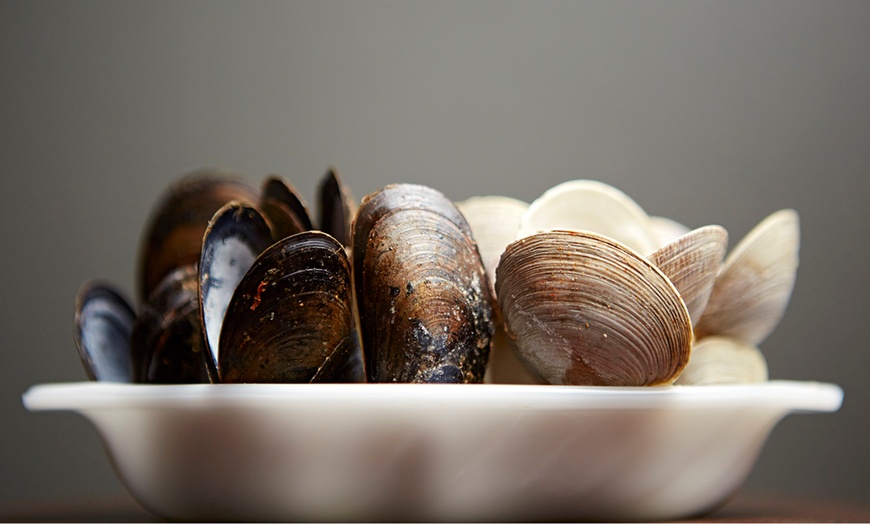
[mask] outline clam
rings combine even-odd
[[[781,320],[793,290],[798,264],[799,238],[799,218],[795,210],[785,209],[771,214],[750,231],[727,256],[713,287],[709,301],[703,315],[695,327],[696,338],[714,335],[731,336],[755,345],[763,341]]]
[[[476,242],[490,283],[495,283],[495,270],[502,253],[507,245],[516,239],[523,215],[529,209],[529,204],[513,198],[501,196],[481,196],[467,199],[455,204],[466,219]]]
[[[364,198],[355,221],[352,243],[354,278],[368,380],[374,382],[481,382],[485,372],[493,328],[490,290],[482,261],[466,220],[452,202],[436,190],[421,185],[400,184],[389,186]]]
[[[516,239],[522,217],[530,205],[514,198],[499,196],[477,196],[455,203],[468,223],[479,249],[493,297],[495,297],[495,274],[497,265],[506,246]],[[506,336],[497,303],[495,300],[493,306],[495,332],[491,340],[489,361],[484,381],[490,383],[537,383],[538,379],[528,372],[516,356],[511,339]]]
[[[77,294],[74,324],[74,339],[87,376],[92,380],[115,382],[133,382],[133,375],[130,350],[130,340],[135,318],[135,313],[127,300],[117,291],[106,284],[94,281],[89,281],[82,285]]]
[[[362,381],[362,363],[354,324],[350,265],[343,246],[331,236],[318,231],[308,231],[287,237],[267,248],[254,262],[239,283],[227,307],[219,342],[219,370],[222,382],[287,382]]]
[[[674,241],[680,237],[690,232],[690,228],[670,218],[658,216],[649,216],[649,224],[653,237],[653,242],[658,246],[664,246]]]
[[[764,357],[758,348],[754,345],[736,338],[717,336],[708,336],[696,342],[692,351],[692,356],[688,364],[676,382],[679,385],[702,385],[748,383],[762,382],[768,380],[768,370]]]
[[[131,337],[131,351],[134,381],[150,383],[184,383],[209,382],[204,353],[206,349],[200,321],[197,289],[198,275],[195,264],[178,267],[168,274],[157,287],[143,306],[134,324]]]
[[[139,298],[146,300],[167,274],[179,267],[195,264],[199,261],[203,235],[210,219],[226,203],[234,200],[254,205],[259,198],[258,191],[241,180],[237,173],[215,169],[202,169],[186,175],[175,182],[161,195],[145,229],[138,264],[139,280],[138,284]]]
[[[611,238],[644,255],[651,253],[657,246],[656,241],[657,237],[650,223],[650,218],[640,206],[623,192],[607,184],[591,180],[576,180],[562,183],[548,190],[530,204],[528,211],[523,215],[517,237],[521,238],[538,232],[557,229],[562,230],[591,231]]]
[[[758,346],[772,331],[782,318],[793,290],[798,264],[799,238],[799,219],[795,210],[785,209],[771,214],[750,231],[727,256],[720,272],[715,281],[706,309],[695,327],[696,347],[689,365],[678,383],[694,385],[766,381],[768,373],[764,357]]]
[[[555,230],[533,234],[508,245],[497,267],[496,287],[498,300],[508,332],[515,340],[519,357],[544,380],[554,384],[632,386],[668,384],[674,381],[688,362],[692,344],[692,328],[688,310],[673,284],[656,266],[633,250],[608,237],[587,231],[564,231]]]
[[[652,253],[648,258],[669,278],[679,292],[686,305],[693,323],[697,321],[706,308],[715,280],[719,273],[727,246],[728,237],[725,229],[720,226],[710,225],[688,232]]]

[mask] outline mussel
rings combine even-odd
[[[360,380],[364,378],[356,330],[349,262],[343,245],[325,234],[308,232],[313,226],[303,199],[291,184],[275,174],[266,178],[259,190],[245,183],[234,172],[206,168],[184,176],[170,186],[158,201],[145,231],[139,265],[139,288],[143,299],[138,312],[106,284],[86,283],[78,294],[75,319],[75,338],[86,373],[91,379],[140,382],[297,381]],[[331,218],[330,227],[345,235],[350,229],[351,195],[331,169],[321,182],[325,211]],[[258,325],[264,319],[234,305],[255,296],[270,325]],[[261,283],[272,278],[272,288],[250,290],[250,281]],[[253,331],[271,340],[251,345]],[[226,341],[219,352],[222,329]],[[321,278],[324,269],[331,278]]]
[[[205,344],[199,318],[197,291],[197,273],[195,264],[180,266],[169,273],[152,293],[149,299],[142,307],[133,328],[130,348],[133,364],[133,377],[135,382],[156,383],[192,383],[209,381],[204,358]]]
[[[220,335],[226,311],[238,285],[260,254],[273,243],[273,230],[256,208],[237,202],[230,202],[220,209],[209,223],[202,241],[202,249],[198,275],[198,297],[201,328],[205,336],[205,342],[208,352],[205,364],[212,383],[220,381],[218,369],[218,352]],[[277,236],[283,235],[287,231],[279,226]]]
[[[336,169],[330,168],[321,179],[318,189],[319,205],[319,229],[333,237],[346,247],[350,246],[351,240],[353,219],[357,211],[356,201],[348,186],[344,182]]]
[[[136,316],[127,299],[109,285],[98,281],[88,281],[81,286],[77,294],[74,323],[74,338],[86,375],[92,380],[115,382],[133,382],[133,368],[130,350],[130,340]]]
[[[481,382],[485,372],[493,330],[491,296],[482,260],[466,220],[453,203],[439,192],[429,187],[410,184],[398,184],[389,186],[364,198],[356,218],[352,241],[353,267],[361,330],[368,380],[372,382]]]
[[[798,215],[792,210],[778,211],[760,223],[725,257],[728,234],[720,225],[690,229],[668,218],[650,216],[623,192],[600,182],[585,180],[561,183],[530,204],[503,197],[478,197],[454,204],[434,188],[411,184],[393,184],[365,197],[359,208],[336,170],[328,169],[318,185],[319,220],[312,221],[305,201],[290,182],[277,175],[268,176],[259,188],[246,184],[233,172],[208,168],[183,177],[162,194],[143,237],[137,284],[142,301],[135,309],[108,284],[92,281],[83,284],[76,298],[75,339],[88,378],[124,382],[478,382],[483,381],[627,386],[724,383],[767,380],[767,367],[757,346],[781,319],[794,285],[799,243]]]
[[[151,215],[143,236],[138,265],[139,278],[138,287],[140,299],[146,300],[167,274],[180,267],[196,264],[199,260],[203,235],[210,219],[226,202],[237,201],[254,204],[259,200],[259,192],[243,181],[239,173],[221,169],[209,168],[197,170],[183,176],[171,185],[161,196]]]
[[[354,321],[350,265],[343,246],[331,236],[319,231],[308,231],[287,237],[269,247],[257,259],[239,283],[228,306],[220,334],[219,369],[222,382],[314,382],[363,381],[362,363]]]

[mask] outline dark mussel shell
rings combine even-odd
[[[364,199],[356,218],[353,237],[354,273],[362,339],[369,382],[481,382],[486,368],[493,327],[490,292],[482,262],[468,224],[452,202],[436,190],[420,185],[403,184],[390,186]]]
[[[309,231],[288,237],[272,245],[260,255],[239,284],[227,310],[220,337],[219,368],[222,382],[331,382],[364,381],[364,376],[353,312],[350,266],[343,246],[330,236],[318,231]]]
[[[271,224],[274,239],[279,240],[300,232],[312,230],[313,228],[307,206],[303,198],[293,185],[279,176],[274,175],[266,178],[262,185],[259,206],[261,211]]]
[[[217,369],[220,332],[228,305],[237,286],[259,255],[272,244],[271,230],[262,215],[253,207],[236,202],[231,202],[219,210],[209,224],[204,237],[201,259],[199,265],[199,298],[200,314],[206,347],[208,351],[206,362],[212,382],[219,382],[219,374]]]
[[[209,381],[204,352],[206,350],[199,313],[198,286],[198,273],[194,264],[178,268],[167,275],[142,308],[133,329],[131,347],[135,382],[156,383],[197,383]]]
[[[133,381],[130,345],[131,334],[135,320],[135,314],[128,301],[108,285],[94,281],[88,281],[77,292],[74,321],[74,338],[86,375],[92,380],[129,383]]]
[[[153,212],[143,237],[138,268],[139,274],[138,292],[143,300],[148,299],[167,274],[179,267],[195,264],[199,261],[203,235],[210,219],[225,203],[236,200],[254,205],[259,199],[258,191],[242,181],[236,173],[215,169],[201,169],[184,176],[171,185],[161,197]]]
[[[352,221],[357,209],[356,202],[350,190],[343,182],[337,170],[330,168],[322,178],[318,187],[319,207],[319,229],[331,235],[346,247],[350,245],[352,230]]]

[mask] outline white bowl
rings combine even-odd
[[[72,410],[87,416],[98,429],[119,478],[145,509],[171,520],[501,520],[581,519],[628,520],[673,519],[704,513],[724,501],[746,478],[772,427],[789,412],[835,412],[842,403],[842,390],[834,384],[775,381],[754,385],[629,388],[504,385],[351,384],[347,385],[280,384],[212,385],[125,385],[94,382],[35,386],[23,395],[28,410]]]

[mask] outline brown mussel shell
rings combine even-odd
[[[632,250],[609,238],[588,232],[549,231],[522,238],[509,245],[502,256],[497,269],[496,290],[509,335],[515,339],[518,356],[543,379],[552,384],[627,386],[640,386],[673,383],[688,362],[692,340],[692,327],[687,309],[675,287],[658,268]]]
[[[207,367],[212,382],[218,382],[219,337],[227,308],[237,286],[259,255],[272,244],[272,231],[263,216],[253,207],[232,201],[220,209],[209,223],[203,241],[202,253],[199,265],[199,288],[198,295],[203,334],[207,350]]]
[[[131,334],[135,320],[135,314],[127,299],[107,284],[95,281],[89,281],[82,285],[77,294],[76,299],[74,322],[74,337],[81,361],[89,379],[101,381],[129,383],[133,381],[133,375],[130,348]]]
[[[259,256],[238,285],[226,312],[226,320],[220,334],[219,368],[222,382],[334,382],[363,381],[364,375],[353,315],[350,265],[343,246],[327,234],[317,231],[309,231],[290,236],[272,245]]]
[[[296,188],[288,181],[276,175],[265,178],[261,188],[261,196],[259,204],[260,210],[270,223],[273,233],[273,237],[276,241],[303,231],[308,231],[313,229],[308,208],[303,198]]]
[[[171,185],[160,198],[152,213],[149,224],[145,230],[139,256],[138,269],[139,275],[138,290],[140,298],[147,300],[166,275],[178,267],[199,263],[203,235],[210,219],[226,203],[235,200],[255,205],[259,197],[256,189],[241,181],[241,176],[233,172],[215,169],[201,169],[184,176]]]
[[[364,199],[356,218],[353,237],[354,276],[367,373],[370,382],[481,382],[485,372],[493,330],[491,298],[481,258],[468,225],[453,203],[438,191],[424,186],[402,184],[388,186]]]
[[[154,383],[195,383],[210,382],[206,366],[205,344],[200,322],[198,292],[198,273],[194,264],[178,268],[167,275],[142,308],[133,328],[131,346],[135,382]]]

